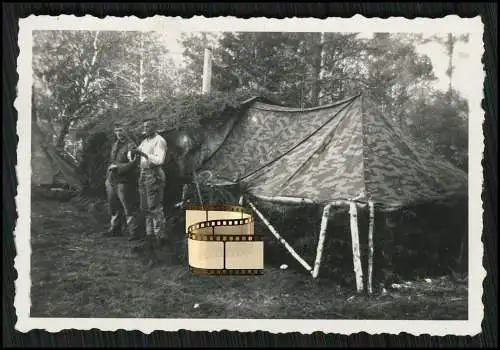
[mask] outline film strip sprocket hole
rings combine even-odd
[[[254,220],[249,209],[240,206],[224,205],[191,205],[186,208],[186,225],[185,229],[188,242],[188,255],[190,270],[193,274],[202,275],[258,275],[263,274],[264,264],[263,250],[264,246],[263,237],[254,234]]]

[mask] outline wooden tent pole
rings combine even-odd
[[[256,198],[267,201],[280,203],[289,204],[314,204],[314,201],[311,200],[306,198],[285,197],[272,197],[254,194],[253,196]]]
[[[370,201],[369,204],[369,221],[368,244],[369,249],[368,264],[368,293],[372,295],[373,289],[372,290],[373,279],[373,264],[374,246],[373,242],[374,224],[374,203]]]
[[[322,255],[327,228],[329,218],[330,208],[336,203],[328,203],[324,208],[322,216],[321,226],[318,243],[316,257],[314,267],[312,274],[313,278],[317,278],[318,275],[322,257]]]
[[[262,195],[252,194],[252,196],[258,199],[277,203],[288,204],[316,204],[313,200],[307,198],[289,197],[280,197],[278,196],[274,197],[266,196]],[[327,203],[336,206],[350,205],[355,199],[350,199],[346,200],[337,200]],[[356,204],[360,207],[366,207],[366,203],[359,202]]]
[[[273,235],[277,238],[280,243],[282,243],[292,256],[308,271],[312,270],[311,266],[303,259],[300,256],[278,233],[276,230],[263,215],[255,206],[255,205],[247,199],[248,204],[252,209],[259,217]]]
[[[357,217],[357,208],[356,203],[352,202],[350,204],[350,223],[352,243],[353,259],[354,270],[356,281],[356,287],[358,292],[362,292],[364,288],[363,287],[363,275],[361,262],[359,240],[359,235]]]
[[[198,182],[199,181],[195,180],[195,184],[199,198],[200,202],[200,203],[203,207],[203,200],[200,187]]]

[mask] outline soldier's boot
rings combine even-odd
[[[157,241],[157,237],[153,235],[148,235],[146,238],[146,248],[147,246],[146,252],[148,259],[148,266],[149,268],[153,268],[159,265],[161,262],[156,253]]]
[[[162,234],[163,235],[157,235],[157,246],[160,247],[164,247],[168,246],[168,237],[167,239],[166,235]]]
[[[132,246],[131,250],[133,253],[137,253],[141,252],[142,253],[149,254],[149,244],[148,237],[153,234],[151,222],[150,217],[146,216],[142,219],[144,219],[144,226],[145,232],[143,232],[139,233],[139,225],[137,225],[137,219],[133,219],[137,226],[136,231],[137,236],[141,238],[137,241],[139,242],[133,246]],[[134,241],[131,236],[128,241]],[[142,224],[141,227],[142,229]]]
[[[165,218],[160,216],[158,221],[156,223],[154,231],[156,238],[156,244],[160,252],[161,252],[163,261],[168,264],[174,263],[176,261],[175,254],[175,250],[172,244],[172,240],[168,233],[172,231],[172,220],[167,221]]]
[[[156,238],[156,243],[158,247],[164,247],[167,243],[167,222],[163,212],[162,213],[162,209],[154,211],[153,228],[154,234]]]
[[[144,252],[148,261],[148,267],[154,267],[159,264],[159,260],[156,254],[156,237],[154,234],[154,224],[153,219],[150,215],[146,215],[145,220],[146,236],[144,242],[143,241]]]
[[[104,231],[104,236],[117,236],[121,235],[121,227],[118,219],[120,215],[116,214],[111,217],[110,225],[109,229],[105,232]]]
[[[138,227],[136,219],[132,216],[128,216],[130,217],[127,217],[127,228],[129,236],[129,241],[139,241],[143,239],[145,237],[141,237],[138,232]]]

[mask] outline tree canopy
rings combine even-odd
[[[375,33],[371,38],[356,33],[256,32],[192,33],[183,35],[180,40],[186,65],[178,68],[173,61],[165,41],[157,32],[82,31],[36,31],[34,35],[33,57],[35,117],[51,124],[57,137],[57,146],[64,147],[69,129],[111,125],[118,118],[137,122],[146,115],[161,115],[166,127],[215,116],[223,107],[253,95],[258,95],[291,107],[308,107],[327,104],[361,92],[376,101],[382,112],[390,116],[403,131],[434,152],[450,160],[463,169],[467,167],[467,130],[468,112],[467,101],[452,87],[454,44],[465,38],[450,36],[423,39],[421,35],[389,33]],[[434,40],[443,44],[450,63],[448,75],[450,82],[448,91],[439,91],[432,87],[436,78],[430,58],[418,52],[417,46],[429,40]],[[211,49],[213,61],[211,87],[214,94],[200,97],[205,47]]]

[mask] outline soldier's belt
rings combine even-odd
[[[191,205],[186,208],[186,233],[188,241],[188,253],[190,270],[195,274],[226,275],[254,275],[263,273],[264,263],[263,249],[264,243],[262,237],[254,234],[254,223],[250,210],[239,206],[223,205]]]
[[[148,172],[157,170],[161,168],[161,166],[157,165],[147,165],[145,166],[140,166],[140,171],[143,172]]]

